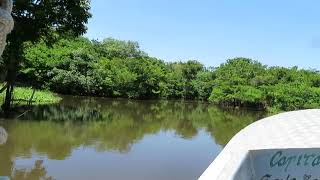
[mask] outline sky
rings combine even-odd
[[[230,58],[239,57],[251,58],[269,66],[282,66],[289,67],[296,66],[303,68],[320,69],[320,0],[314,0],[191,0],[91,0],[91,12],[93,16],[89,22],[86,37],[100,40],[110,37],[123,40],[130,40],[139,42],[141,48],[151,56],[168,61],[176,61],[197,60],[208,66],[217,66]]]

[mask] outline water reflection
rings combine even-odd
[[[38,106],[32,111],[24,115],[18,120],[8,120],[3,122],[3,125],[7,130],[10,135],[6,144],[0,147],[0,176],[9,176],[13,179],[51,179],[52,177],[46,175],[46,170],[41,157],[45,157],[52,160],[65,160],[72,156],[73,151],[82,147],[92,148],[97,152],[112,152],[125,155],[130,153],[132,146],[138,143],[148,135],[159,134],[162,136],[161,132],[173,132],[180,138],[192,142],[194,137],[203,136],[198,132],[203,131],[211,135],[212,139],[212,143],[223,146],[227,143],[234,134],[244,127],[263,116],[263,114],[258,112],[234,110],[230,111],[224,110],[208,104],[202,103],[167,101],[129,101],[123,100],[113,101],[105,99],[83,98],[78,98],[66,97],[60,105],[42,106]],[[15,163],[15,159],[20,158],[31,158],[36,156],[36,162],[31,170],[27,170],[23,168],[17,169]],[[183,152],[187,153],[188,149],[179,149],[179,145],[171,145],[172,154],[175,152]],[[165,141],[169,141],[174,137],[162,137]],[[212,159],[205,160],[210,163]],[[145,156],[150,155],[146,151]],[[107,162],[112,164],[118,162]],[[216,148],[211,151],[218,151]],[[149,144],[144,144],[147,148]]]
[[[6,130],[2,127],[0,125],[0,145],[2,145],[6,143],[8,135],[7,134]]]
[[[52,177],[47,175],[47,171],[43,165],[43,161],[41,160],[37,160],[34,164],[34,166],[30,169],[15,169],[10,179],[13,180],[54,180],[54,178]]]

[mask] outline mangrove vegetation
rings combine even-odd
[[[245,107],[251,107],[273,111],[286,111],[298,109],[315,108],[320,106],[320,74],[317,70],[307,69],[276,67],[269,67],[251,59],[245,58],[238,58],[230,59],[217,67],[206,67],[197,60],[192,60],[172,62],[167,62],[150,56],[141,50],[137,42],[120,40],[109,38],[102,41],[90,40],[84,37],[77,38],[62,38],[49,46],[43,41],[36,43],[25,43],[23,58],[18,77],[18,81],[37,88],[50,90],[57,93],[63,94],[87,96],[96,96],[116,98],[147,99],[176,99],[209,101],[222,106]]]

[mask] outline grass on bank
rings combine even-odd
[[[33,105],[46,104],[51,104],[58,103],[61,99],[61,97],[49,91],[45,90],[36,90],[33,98],[32,103]],[[16,87],[14,90],[14,104],[17,105],[23,105],[27,104],[29,100],[32,95],[33,91],[33,89],[29,87]],[[4,92],[0,94],[0,104],[3,104],[5,97],[5,92]],[[0,86],[0,90],[1,88],[3,86]]]

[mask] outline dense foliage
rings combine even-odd
[[[2,107],[3,111],[10,111],[11,107],[12,94],[14,90],[14,86],[21,61],[22,61],[25,48],[23,46],[25,42],[38,42],[43,39],[49,46],[60,37],[76,37],[85,33],[87,29],[86,25],[91,15],[89,11],[90,9],[90,0],[77,0],[75,1],[69,0],[16,0],[13,3],[12,17],[13,17],[15,23],[14,28],[11,33],[7,37],[7,46],[3,55],[3,60],[0,60],[0,74],[0,80],[5,79],[7,85],[5,101]]]
[[[48,47],[44,41],[36,44],[26,44],[25,59],[19,79],[22,82],[41,88],[49,89],[55,92],[65,94],[146,99],[166,98],[171,99],[201,99],[225,106],[233,106],[238,107],[245,106],[273,110],[289,110],[320,107],[320,73],[313,70],[305,70],[296,68],[268,67],[254,60],[243,58],[230,59],[225,63],[215,68],[207,68],[196,60],[181,62],[166,63],[163,61],[149,56],[141,50],[136,42],[115,40],[110,38],[102,41],[92,41],[81,37],[73,40],[63,39]]]

